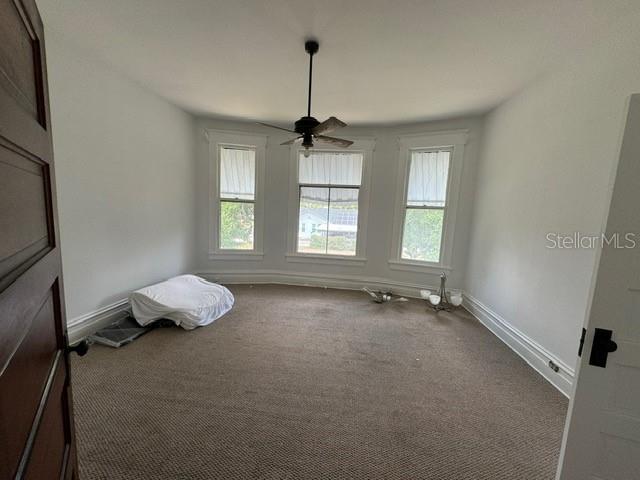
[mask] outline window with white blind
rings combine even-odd
[[[359,265],[365,263],[366,231],[368,212],[371,161],[375,139],[357,139],[349,149],[342,150],[318,147],[306,153],[296,145],[291,150],[291,168],[289,198],[289,212],[287,260],[293,262],[323,263],[347,265]]]
[[[298,161],[298,197],[299,201],[298,220],[297,253],[355,256],[358,232],[359,195],[362,179],[363,153],[314,151],[306,156],[300,151]]]
[[[444,221],[446,215],[447,201],[447,188],[449,176],[449,168],[451,153],[450,148],[440,150],[412,151],[410,155],[403,229],[402,236],[401,258],[405,259],[436,263],[440,263]]]
[[[247,256],[262,256],[262,235],[264,162],[267,137],[212,130],[208,131],[212,166],[211,171],[211,234],[209,254],[211,258],[219,258],[252,259]]]
[[[451,269],[453,250],[453,238],[462,167],[464,147],[467,139],[467,131],[452,131],[421,135],[412,135],[399,138],[399,170],[392,252],[390,267],[396,269],[432,269],[436,272]]]
[[[254,250],[255,213],[255,184],[256,172],[255,149],[246,147],[220,146],[219,205],[219,248],[225,250]]]

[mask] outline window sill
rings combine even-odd
[[[263,252],[247,251],[226,251],[222,252],[209,252],[209,260],[225,260],[248,261],[261,261],[264,255]]]
[[[328,264],[354,266],[364,265],[367,261],[365,257],[349,256],[327,255],[292,253],[286,255],[286,260],[290,262],[307,263]]]
[[[403,260],[389,260],[388,262],[390,270],[412,271],[422,273],[430,273],[439,274],[443,272],[449,272],[453,270],[452,267],[432,263]]]

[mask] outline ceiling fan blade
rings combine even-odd
[[[294,138],[290,140],[284,142],[279,145],[290,145],[297,142],[303,138],[304,137],[301,136]]]
[[[292,133],[299,133],[292,130],[277,126],[261,122],[256,122],[259,124],[264,126],[281,130],[286,131]]]
[[[345,148],[350,146],[355,142],[348,140],[342,139],[328,136],[320,135],[314,135],[314,136],[317,140],[336,145]]]
[[[325,133],[328,133],[337,129],[347,126],[347,124],[333,116],[331,116],[326,120],[316,126],[311,132],[315,135],[321,135]]]

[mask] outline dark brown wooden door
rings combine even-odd
[[[43,28],[34,0],[0,0],[0,479],[18,478],[39,479],[77,478],[69,365],[66,350],[67,340],[56,203]]]

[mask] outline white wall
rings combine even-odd
[[[287,249],[287,223],[297,219],[288,219],[288,185],[290,157],[290,148],[278,145],[292,136],[250,123],[200,118],[197,123],[198,147],[198,244],[197,272],[213,272],[212,278],[244,280],[251,277],[246,275],[230,275],[234,272],[257,272],[265,276],[254,275],[254,279],[273,278],[268,272],[317,275],[329,279],[343,276],[356,278],[354,286],[361,285],[360,279],[372,279],[384,282],[429,286],[439,286],[439,275],[391,270],[387,264],[390,257],[398,157],[397,135],[459,129],[469,129],[469,138],[465,150],[460,199],[454,240],[453,267],[448,285],[461,288],[464,276],[476,163],[483,118],[472,117],[461,119],[387,128],[348,128],[341,130],[338,136],[375,137],[376,141],[373,162],[366,251],[367,264],[356,266],[290,262],[285,257]],[[203,133],[206,128],[268,134],[266,158],[264,258],[260,261],[212,260],[208,259],[208,179],[209,165],[208,142]],[[322,285],[340,285],[340,281],[319,281]]]
[[[574,57],[560,70],[541,79],[500,106],[487,116],[477,183],[466,284],[469,293],[515,328],[571,367],[576,364],[579,333],[585,317],[589,287],[595,261],[595,250],[553,250],[545,248],[547,232],[596,234],[600,232],[608,201],[607,190],[621,135],[626,101],[631,92],[640,92],[639,34],[635,32],[638,19],[629,19],[626,25],[621,25],[615,37]]]
[[[57,32],[47,31],[47,55],[63,267],[68,321],[124,298],[131,290],[191,269],[195,242],[194,190],[195,176],[193,121],[190,116],[145,90],[69,42]]]

